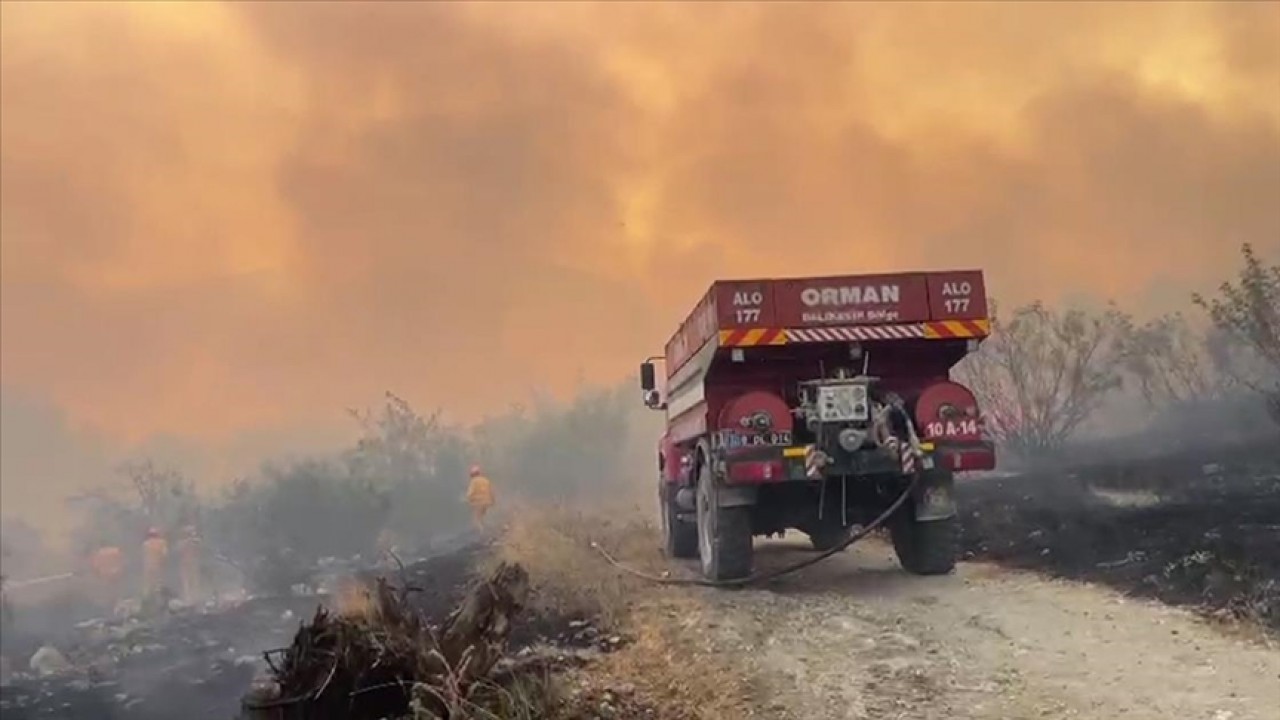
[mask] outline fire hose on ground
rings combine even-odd
[[[62,580],[71,579],[77,575],[73,572],[64,573],[19,581],[6,581],[3,588],[7,591],[28,587],[40,585]]]
[[[616,568],[641,579],[665,585],[714,587],[738,587],[771,580],[790,574],[814,565],[839,553],[884,525],[911,496],[920,479],[920,471],[917,470],[901,494],[878,516],[867,525],[853,532],[839,543],[815,556],[789,566],[730,580],[713,580],[702,578],[673,578],[650,574],[625,565],[616,559],[597,542],[592,540],[591,545],[608,562]]]

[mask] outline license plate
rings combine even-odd
[[[787,446],[791,444],[791,432],[771,432],[749,435],[738,433],[725,432],[721,434],[721,445],[729,450],[752,447],[779,446]]]

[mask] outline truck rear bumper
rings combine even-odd
[[[815,480],[837,477],[894,475],[903,473],[900,461],[892,454],[875,451],[860,452],[826,464],[816,474],[807,466],[808,446],[755,448],[736,452],[725,458],[725,478],[728,485],[754,485]],[[995,469],[995,452],[992,443],[980,442],[972,444],[936,446],[928,454],[936,467],[958,471]]]
[[[825,478],[848,476],[880,476],[901,473],[902,469],[899,459],[893,454],[877,451],[866,451],[836,459],[824,455],[824,464],[819,468],[811,467],[813,455],[811,446],[753,448],[735,452],[725,458],[725,476],[727,484],[752,485],[792,482],[809,482]]]
[[[959,445],[944,445],[937,448],[934,455],[937,466],[955,471],[993,470],[996,466],[996,455],[993,443],[984,441],[978,443]]]

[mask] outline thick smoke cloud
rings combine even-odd
[[[392,387],[423,407],[438,404],[465,418],[506,406],[534,387],[563,394],[579,382],[615,380],[660,343],[712,277],[958,266],[985,266],[993,292],[1009,300],[1111,297],[1145,311],[1171,309],[1230,273],[1240,241],[1274,252],[1280,240],[1280,7],[1265,4],[801,5],[477,5],[421,3],[3,4],[1,71],[2,383],[51,398],[75,422],[128,444],[162,432],[217,443],[253,430],[326,421]]]

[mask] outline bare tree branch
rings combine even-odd
[[[1193,296],[1195,304],[1205,311],[1215,326],[1224,336],[1245,349],[1247,357],[1233,356],[1230,347],[1222,348],[1216,357],[1236,382],[1262,395],[1273,418],[1280,424],[1280,264],[1264,265],[1250,244],[1244,244],[1241,251],[1244,264],[1235,283],[1225,282],[1220,286],[1218,297]]]
[[[988,429],[1003,445],[1019,455],[1034,456],[1055,450],[1071,437],[1099,406],[1107,393],[1121,385],[1121,332],[1131,324],[1127,316],[1112,307],[1098,314],[1075,309],[1060,314],[1038,302],[1015,309],[1007,323],[993,310],[993,336],[957,367],[957,376],[973,390],[985,410]]]

